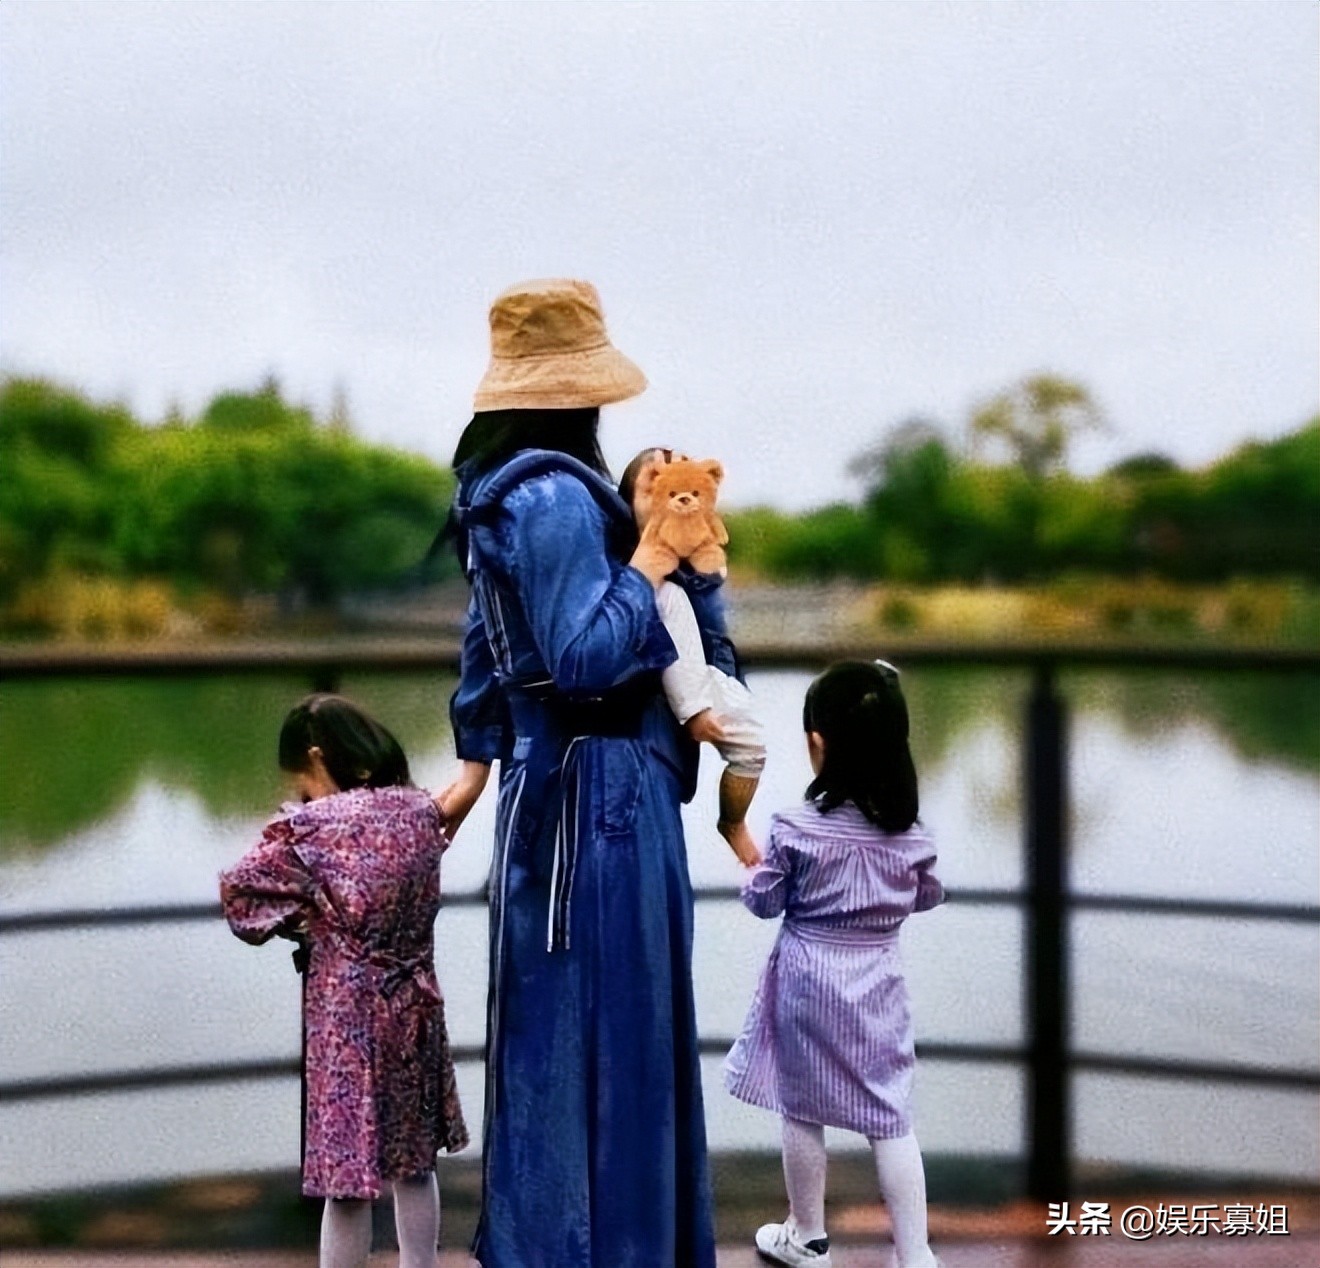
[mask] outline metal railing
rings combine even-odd
[[[1067,876],[1068,736],[1066,705],[1056,688],[1061,666],[1320,672],[1320,653],[1268,650],[1030,646],[896,645],[890,640],[885,653],[907,664],[1026,668],[1033,675],[1024,716],[1024,833],[1026,889],[953,889],[950,903],[1023,907],[1025,914],[1026,1037],[1023,1044],[918,1043],[917,1055],[928,1060],[1004,1063],[1024,1066],[1027,1074],[1027,1189],[1039,1201],[1060,1201],[1071,1197],[1071,1080],[1077,1070],[1311,1090],[1320,1089],[1320,1070],[1159,1058],[1076,1050],[1070,1045],[1070,912],[1081,910],[1320,924],[1320,906],[1071,893]],[[419,642],[368,646],[190,648],[144,653],[99,650],[73,655],[43,650],[0,653],[0,680],[45,677],[169,675],[293,671],[309,679],[317,689],[335,689],[346,671],[455,671],[458,650]],[[297,1058],[125,1070],[17,1080],[0,1084],[0,1104],[55,1097],[299,1075]],[[220,919],[219,903],[0,914],[0,936],[55,930]],[[821,649],[765,648],[742,656],[747,668],[817,668],[833,659],[870,657],[872,648],[839,646]],[[737,901],[736,887],[705,887],[694,891],[698,901]],[[446,895],[445,908],[485,903],[485,892]],[[702,1054],[723,1054],[734,1041],[727,1035],[701,1041]],[[481,1046],[455,1047],[457,1061],[481,1061]]]

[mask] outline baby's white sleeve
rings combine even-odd
[[[679,722],[683,723],[699,712],[713,707],[715,703],[699,629],[691,603],[686,593],[674,582],[664,581],[657,592],[657,609],[678,653],[678,659],[662,672],[662,684],[669,704]]]

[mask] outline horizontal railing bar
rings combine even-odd
[[[138,1090],[148,1090],[212,1082],[233,1082],[299,1075],[301,1067],[298,1058],[107,1072],[98,1074],[80,1074],[21,1080],[0,1084],[0,1103]]]
[[[151,644],[134,647],[91,646],[79,648],[32,646],[0,650],[0,679],[100,676],[166,676],[213,673],[351,671],[458,671],[460,650],[458,643],[441,639],[389,639],[321,643]],[[1320,653],[1308,648],[1117,645],[1101,642],[1060,645],[1051,643],[983,644],[937,640],[912,640],[878,635],[873,638],[815,646],[745,643],[740,649],[740,660],[746,668],[814,668],[840,659],[870,659],[880,652],[907,665],[1021,667],[1058,666],[1235,670],[1320,671]]]
[[[1213,1082],[1235,1082],[1313,1090],[1320,1089],[1320,1070],[1252,1066],[1240,1064],[1079,1052],[1074,1052],[1069,1059],[1069,1066],[1076,1070]]]
[[[1310,923],[1320,923],[1320,905],[1265,903],[1081,893],[1066,897],[1065,904],[1076,909],[1133,913]],[[100,909],[74,909],[0,914],[0,934],[145,924],[220,918],[223,912],[218,902]],[[1022,905],[1030,899],[1027,890],[959,887],[947,891],[948,901],[961,905]],[[443,907],[482,906],[488,901],[485,889],[447,893],[443,899]],[[741,890],[736,886],[710,886],[693,889],[694,899],[704,901],[737,901]]]
[[[207,903],[159,905],[98,909],[70,909],[13,913],[0,913],[0,934],[112,926],[129,926],[220,918],[223,910],[218,902]]]
[[[1074,909],[1125,911],[1152,914],[1320,923],[1320,905],[1187,899],[1118,894],[1075,893],[1064,898],[1065,905]],[[1030,892],[1022,889],[957,887],[947,890],[946,897],[950,903],[962,905],[1024,905],[1030,901]],[[737,886],[712,886],[694,890],[694,898],[701,900],[737,900],[741,891]]]
[[[1320,906],[1269,902],[1250,902],[1148,897],[1131,895],[1083,893],[1066,896],[1065,903],[1074,909],[1111,911],[1180,916],[1235,918],[1289,922],[1320,923]]]
[[[295,1057],[254,1061],[71,1075],[14,1081],[0,1085],[0,1104],[85,1095],[298,1076],[301,1066]],[[1078,1070],[1215,1082],[1236,1082],[1267,1086],[1308,1089],[1320,1089],[1320,1072],[1112,1054],[1076,1053],[1068,1064]],[[947,1042],[917,1043],[916,1056],[924,1060],[1014,1064],[1024,1062],[1029,1055],[1021,1046]],[[724,1056],[735,1042],[731,1037],[701,1038],[697,1049],[702,1056]],[[484,1061],[485,1053],[483,1045],[459,1045],[452,1048],[453,1059],[459,1063]]]
[[[1024,1061],[1027,1056],[1026,1050],[1020,1046],[954,1042],[924,1042],[916,1044],[916,1055],[928,1059],[995,1063]],[[718,1037],[698,1039],[698,1051],[702,1056],[725,1055],[735,1042],[733,1038]]]
[[[946,891],[947,901],[963,904],[994,904],[1015,905],[1024,901],[1029,896],[1025,890],[989,888],[959,888]],[[693,891],[694,899],[704,901],[735,901],[739,899],[741,891],[738,885],[696,887]]]
[[[98,909],[68,909],[0,914],[0,934],[123,925],[132,925],[222,918],[223,910],[218,902],[190,904],[160,905]],[[483,905],[488,901],[484,889],[444,894],[442,907]]]
[[[190,1085],[244,1081],[300,1075],[301,1069],[299,1058],[263,1060],[70,1075],[21,1080],[0,1084],[0,1103],[59,1098],[113,1092],[144,1090]],[[484,1047],[478,1045],[454,1046],[450,1051],[455,1062],[484,1061]]]

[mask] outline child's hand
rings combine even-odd
[[[445,834],[451,841],[469,812],[479,798],[489,777],[490,766],[481,762],[464,761],[458,777],[437,795],[434,800],[445,820]]]
[[[712,709],[706,708],[690,717],[684,725],[690,737],[698,743],[705,742],[716,744],[725,740],[726,735]]]
[[[717,826],[720,833],[729,844],[739,861],[745,867],[753,867],[762,863],[762,856],[743,819],[735,823],[720,821]]]

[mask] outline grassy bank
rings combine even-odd
[[[1075,577],[1036,586],[926,586],[842,583],[814,587],[763,581],[743,571],[730,578],[727,595],[741,638],[764,642],[775,623],[796,622],[806,640],[829,641],[843,635],[999,643],[1018,640],[1320,648],[1320,587],[1303,583],[1245,579],[1210,587],[1161,580]],[[160,580],[135,580],[65,574],[28,584],[0,613],[0,639],[69,642],[187,641],[202,638],[320,637],[350,631],[387,630],[408,604],[410,629],[424,635],[429,626],[450,631],[461,621],[466,592],[451,585],[356,611],[350,620],[336,607],[291,607],[266,594],[237,599],[206,589],[182,589]]]
[[[855,633],[991,643],[1020,640],[1192,645],[1320,647],[1320,588],[1297,583],[1240,581],[1221,586],[1193,586],[1152,579],[1078,578],[1035,587],[900,586],[882,585],[860,587],[846,599],[845,622]]]

